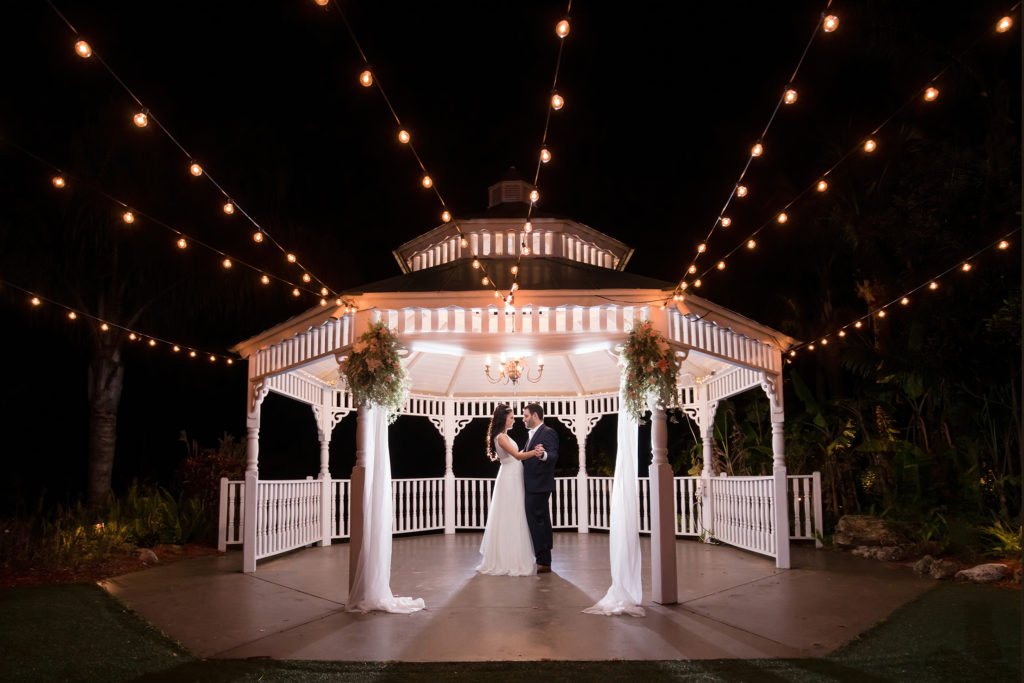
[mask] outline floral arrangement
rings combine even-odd
[[[408,377],[399,357],[397,340],[385,322],[380,321],[371,324],[352,346],[352,354],[342,366],[342,372],[356,405],[376,405],[387,410],[389,422],[394,422],[406,398],[408,387]]]
[[[622,398],[625,402],[626,410],[642,425],[644,413],[648,410],[648,399],[654,397],[665,409],[677,404],[677,376],[679,366],[673,350],[663,335],[656,331],[649,320],[636,321],[630,332],[620,356],[624,367]]]

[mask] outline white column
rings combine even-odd
[[[577,437],[578,447],[578,457],[579,467],[577,477],[577,521],[578,533],[583,534],[589,533],[588,506],[589,502],[588,479],[586,468],[586,448],[588,418],[584,411],[585,404],[583,399],[577,399],[575,403],[574,428]]]
[[[703,463],[701,477],[700,524],[704,542],[711,542],[714,535],[714,509],[713,490],[715,473],[713,469],[714,449],[714,426],[715,408],[709,402],[708,386],[704,385],[699,388],[700,409],[698,415],[698,426],[702,439],[702,451]]]
[[[773,414],[772,430],[773,466],[775,509],[775,525],[778,568],[790,568],[789,522],[788,509],[787,480],[787,469],[785,464],[784,431],[784,422],[780,419],[776,421]],[[781,419],[781,410],[778,415]]]
[[[455,476],[453,470],[453,447],[455,435],[454,412],[454,401],[446,400],[444,404],[444,415],[442,435],[445,443],[444,507],[444,534],[455,534],[456,511],[455,500]]]
[[[667,458],[667,430],[665,409],[656,405],[651,405],[652,432],[652,459],[649,470],[650,485],[652,570],[652,601],[661,604],[677,604],[677,580],[675,528],[673,493],[674,474]]]
[[[350,590],[354,580],[363,541],[363,521],[364,517],[363,502],[366,468],[366,457],[372,445],[369,441],[371,429],[368,423],[370,417],[368,408],[361,405],[358,409],[356,437],[356,461],[352,471],[350,485],[350,519],[349,584]]]
[[[321,482],[320,510],[321,514],[321,538],[318,544],[322,547],[330,546],[332,542],[332,481],[329,469],[329,449],[331,432],[320,429],[320,465],[319,478]],[[328,413],[328,420],[333,421]]]
[[[258,405],[248,413],[246,421],[247,432],[246,441],[246,463],[244,493],[243,524],[243,572],[248,573],[256,572],[256,545],[258,489],[258,464],[260,409]]]

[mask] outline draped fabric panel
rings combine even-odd
[[[393,510],[387,412],[382,407],[363,407],[368,411],[366,428],[370,429],[369,441],[372,449],[365,455],[367,459],[363,503],[364,518],[362,548],[346,610],[354,612],[382,611],[396,613],[410,613],[426,608],[422,598],[394,597],[390,587]]]
[[[599,602],[583,611],[588,614],[646,616],[642,606],[641,559],[639,535],[639,513],[637,468],[638,452],[638,422],[626,411],[624,399],[619,402],[617,452],[611,502],[610,537],[610,560],[612,583],[606,594]]]

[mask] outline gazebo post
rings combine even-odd
[[[256,568],[256,553],[257,519],[259,432],[262,402],[268,390],[263,382],[250,379],[248,385],[246,428],[246,463],[244,493],[243,524],[243,573],[254,573]],[[253,361],[250,359],[250,374],[253,367]]]
[[[329,449],[333,428],[335,424],[335,414],[332,410],[333,390],[323,390],[322,399],[320,406],[313,406],[314,415],[316,420],[320,450],[320,466],[318,477],[321,482],[320,512],[321,516],[321,538],[318,544],[322,547],[331,545],[332,539],[332,482],[329,467]]]
[[[584,534],[589,533],[588,504],[589,499],[588,482],[586,467],[586,452],[585,447],[588,434],[588,417],[584,412],[585,399],[577,399],[574,403],[574,430],[576,434],[578,446],[578,459],[579,467],[577,477],[577,521],[578,533]]]
[[[454,423],[454,400],[448,398],[444,403],[444,414],[442,424],[442,434],[445,444],[444,506],[444,534],[455,534],[455,487],[456,483],[453,468],[453,447],[455,434]]]
[[[666,414],[664,408],[652,401],[650,402],[652,425],[651,435],[652,447],[652,459],[649,470],[651,519],[652,578],[651,583],[653,601],[660,604],[677,604],[677,574],[675,544],[674,474],[667,458],[667,435]]]
[[[369,411],[367,406],[359,404],[358,408],[356,434],[356,461],[353,467],[350,479],[350,512],[349,585],[351,589],[355,576],[362,545],[364,513],[363,507],[366,467],[366,457],[372,446],[369,441],[371,429],[369,423]],[[387,438],[386,433],[382,438]]]
[[[776,553],[777,567],[787,569],[791,566],[790,557],[787,467],[785,463],[784,416],[781,373],[775,376],[765,373],[761,386],[769,397],[772,431],[774,505],[774,527],[776,539]],[[781,368],[781,354],[777,362]]]
[[[705,534],[703,540],[708,543],[712,540],[714,532],[713,524],[714,516],[714,504],[712,492],[713,480],[715,476],[713,467],[714,449],[714,421],[717,404],[712,405],[709,400],[709,391],[707,385],[700,385],[699,390],[699,396],[700,402],[698,426],[702,437],[702,454],[703,462],[701,475],[702,479],[702,490],[700,506],[701,525]]]

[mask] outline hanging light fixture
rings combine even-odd
[[[529,363],[522,357],[506,360],[503,352],[498,367],[498,377],[493,377],[491,373],[492,364],[491,357],[487,356],[485,367],[485,375],[488,381],[493,384],[511,384],[515,387],[523,379],[535,384],[541,380],[544,368],[544,362],[541,356],[537,356],[537,372],[535,377],[531,376]]]

